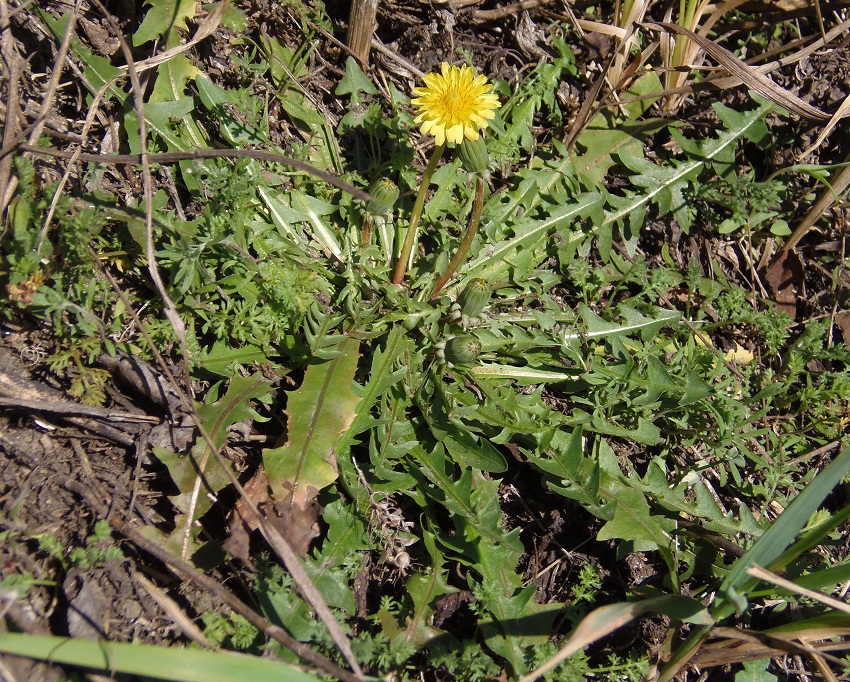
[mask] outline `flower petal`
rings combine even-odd
[[[464,135],[463,131],[464,127],[462,124],[457,124],[452,126],[446,130],[446,137],[447,141],[456,144],[460,143],[463,139]]]
[[[435,142],[436,146],[441,146],[445,143],[446,139],[445,134],[445,128],[442,126],[435,128],[434,132]]]
[[[422,134],[433,134],[438,145],[448,142],[459,145],[464,139],[476,140],[479,136],[478,129],[487,126],[487,120],[495,118],[494,110],[501,106],[495,93],[491,92],[492,87],[483,74],[476,74],[474,69],[468,65],[452,66],[443,61],[439,73],[435,72],[423,76],[424,87],[412,88],[412,94],[416,97],[410,101],[417,111],[414,122],[421,125]]]

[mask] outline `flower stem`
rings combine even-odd
[[[483,178],[479,176],[476,181],[476,186],[474,199],[471,216],[465,233],[456,253],[450,262],[445,272],[437,281],[429,299],[434,299],[457,270],[463,262],[475,236],[479,225],[483,206],[483,196],[484,182]]]
[[[393,284],[400,284],[404,278],[416,235],[418,225],[424,205],[425,197],[433,175],[445,149],[445,144],[436,146],[422,177],[411,215],[408,229],[404,243],[398,259],[393,279]]]

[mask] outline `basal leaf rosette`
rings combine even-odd
[[[414,123],[421,124],[421,133],[433,135],[438,146],[448,143],[459,144],[464,140],[478,140],[479,130],[495,117],[494,111],[501,106],[496,95],[491,92],[492,86],[484,75],[476,75],[474,70],[468,66],[455,67],[443,61],[440,73],[426,74],[423,78],[426,86],[414,88],[412,92],[417,97],[411,102],[419,111]]]

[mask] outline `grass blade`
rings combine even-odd
[[[187,682],[316,682],[317,677],[291,666],[270,659],[227,652],[86,640],[60,637],[38,636],[16,633],[0,633],[0,652],[53,663],[77,666],[100,671],[110,674],[119,673],[142,676],[146,678]]]

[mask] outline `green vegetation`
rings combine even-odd
[[[421,193],[432,190],[419,215],[413,206],[424,168],[409,98],[394,85],[380,87],[349,57],[334,92],[348,110],[335,126],[301,85],[317,29],[334,30],[322,8],[298,7],[302,44],[245,34],[249,18],[233,5],[222,12],[241,85],[215,83],[180,52],[151,68],[143,107],[151,167],[151,201],[109,190],[101,163],[87,162],[77,193],[36,173],[38,157],[15,158],[16,189],[8,209],[0,270],[9,298],[0,304],[4,320],[30,319],[52,333],[58,348],[44,363],[73,397],[88,405],[106,405],[110,374],[96,365],[102,353],[184,362],[199,395],[186,399],[203,434],[188,451],[153,448],[175,517],[167,529],[147,526],[143,535],[174,556],[209,570],[223,561],[220,539],[202,530],[239,480],[245,497],[230,518],[227,551],[251,569],[247,589],[262,616],[342,666],[352,663],[303,585],[312,583],[367,676],[403,679],[639,680],[652,669],[665,681],[685,666],[717,626],[776,628],[753,618],[766,605],[799,611],[800,631],[850,635],[847,613],[747,571],[758,565],[804,589],[831,592],[850,578],[841,532],[850,514],[828,498],[850,470],[846,438],[850,401],[850,353],[829,312],[848,306],[845,256],[823,255],[834,286],[802,325],[776,306],[766,288],[746,287],[765,248],[781,246],[808,175],[756,170],[743,152],[749,144],[770,152],[790,116],[776,100],[753,94],[744,106],[712,105],[710,131],[651,116],[657,99],[667,113],[682,101],[665,95],[655,71],[627,85],[640,99],[595,111],[570,147],[563,143],[569,115],[557,89],[578,74],[568,25],[552,25],[548,57],[513,83],[495,82],[501,105],[485,136],[490,161],[471,173],[450,144]],[[186,650],[211,677],[196,677],[165,665],[147,670],[130,645],[117,644],[107,657],[77,641],[49,650],[56,643],[0,633],[0,651],[165,679],[216,679],[214,653]],[[307,679],[294,666],[274,670],[259,656],[269,652],[289,665],[300,660],[239,615],[209,611],[202,617],[209,642],[246,654],[218,654],[247,679]],[[89,105],[101,96],[116,113],[128,149],[140,154],[140,120],[122,70],[72,39]],[[181,45],[185,30],[202,22],[196,3],[151,0],[131,44]],[[670,245],[642,247],[672,225],[680,236],[740,247],[752,272],[723,270],[710,252],[702,263],[675,258]],[[106,521],[98,520],[86,546],[68,551],[49,533],[38,541],[67,570],[121,558]],[[249,422],[277,436],[245,466],[219,457],[235,426]],[[650,652],[636,636],[631,647],[607,647],[609,633],[653,616],[674,634]],[[531,563],[541,539],[559,541],[559,588],[548,591],[535,582],[547,567]],[[170,160],[166,153],[241,148],[270,151],[278,159],[208,157]],[[373,195],[370,202],[328,184],[322,176],[281,161],[286,155]],[[609,577],[630,556],[652,565],[648,582]],[[60,42],[70,18],[32,9]],[[767,659],[739,666],[741,679],[770,679]],[[301,141],[284,145],[269,123],[276,115]],[[680,35],[671,46],[675,67],[696,44]],[[248,534],[260,525],[268,544],[261,555],[249,550]],[[279,535],[300,556],[303,578],[273,540]],[[403,249],[413,213],[420,225],[411,257]],[[680,12],[696,32],[701,10],[683,2]],[[459,252],[463,262],[444,288],[439,279]],[[562,531],[551,528],[550,509],[570,519]],[[641,19],[631,3],[614,24]],[[617,68],[629,75],[630,40]],[[392,284],[401,252],[403,283]],[[788,630],[765,635],[789,642]]]

